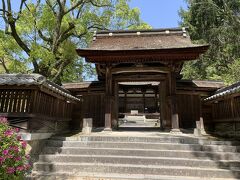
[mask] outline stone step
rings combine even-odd
[[[149,137],[128,136],[93,136],[75,135],[77,136],[66,137],[56,136],[51,138],[51,140],[71,141],[80,141],[87,142],[92,141],[119,142],[143,142],[162,143],[172,143],[191,144],[211,145],[230,145],[235,146],[239,145],[240,147],[240,141],[229,141],[219,140],[204,138],[189,137],[185,136],[169,135],[161,135],[158,137],[153,136],[155,137],[147,136]]]
[[[222,152],[200,151],[191,151],[169,150],[164,150],[142,149],[130,149],[124,148],[120,149],[108,148],[101,148],[79,147],[45,147],[43,153],[48,154],[59,154],[80,155],[102,155],[123,156],[136,156],[157,157],[168,157],[185,158],[194,159],[198,158],[202,159],[223,160],[234,160],[239,161],[240,159],[240,153]]]
[[[52,173],[40,171],[34,171],[33,174],[35,175],[28,179],[35,180],[62,180],[236,180],[236,178],[214,178],[206,177],[208,178],[200,177],[174,176],[155,175],[143,174],[129,174],[105,173],[89,173],[81,172],[79,175],[75,174],[64,171],[60,172],[54,172]]]
[[[133,174],[143,174],[156,175],[179,176],[202,177],[206,178],[208,177],[215,178],[240,178],[240,171],[235,169],[230,170],[220,169],[203,168],[175,166],[162,166],[150,165],[146,166],[142,165],[122,164],[107,164],[85,163],[53,163],[39,162],[34,164],[34,170],[48,172],[60,172],[65,171],[75,173],[87,172],[92,173],[92,172],[99,173],[110,173]]]
[[[177,166],[196,167],[200,167],[207,168],[205,167],[218,168],[224,169],[237,168],[237,166],[240,170],[240,162],[238,161],[223,161],[205,160],[193,159],[169,157],[168,158],[164,157],[145,157],[133,156],[129,157],[125,156],[116,156],[90,155],[40,155],[39,157],[39,161],[44,162],[62,163],[67,162],[75,163],[79,162],[84,163],[98,163],[105,164],[103,163],[126,164],[133,164],[139,165],[137,164],[146,165],[151,165],[172,166]]]
[[[189,144],[168,143],[156,143],[142,142],[144,143],[136,142],[114,142],[94,141],[85,142],[81,141],[64,141],[54,140],[50,140],[48,141],[47,142],[47,146],[52,147],[80,147],[101,148],[117,148],[121,149],[122,148],[143,149],[147,149],[168,150],[185,150],[200,151],[204,151],[225,152],[240,152],[240,146],[236,146],[218,145],[209,145]]]

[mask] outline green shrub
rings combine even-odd
[[[16,134],[20,130],[17,128],[13,128],[9,127],[7,119],[3,117],[0,117],[0,179],[12,179],[23,179],[26,173],[30,170],[31,166],[29,163],[29,155],[25,155],[25,151],[27,144],[25,141],[21,140],[21,137]]]

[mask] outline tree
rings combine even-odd
[[[228,83],[240,80],[240,76],[236,74],[236,70],[235,67],[238,66],[239,68],[240,56],[240,1],[232,0],[187,0],[188,6],[188,10],[181,10],[180,14],[183,20],[182,25],[184,26],[188,26],[191,37],[196,43],[201,42],[210,44],[210,49],[205,55],[201,57],[199,61],[191,62],[186,63],[183,70],[184,76],[187,78],[208,79],[223,80]]]
[[[5,23],[5,37],[9,36],[13,39],[20,49],[21,53],[17,56],[21,56],[22,62],[17,59],[28,72],[30,67],[32,68],[31,72],[40,73],[60,85],[62,80],[66,81],[78,79],[82,78],[84,69],[92,73],[93,71],[91,65],[86,65],[83,60],[78,57],[75,51],[76,47],[85,47],[92,39],[93,31],[98,30],[114,29],[139,28],[145,27],[149,28],[149,26],[141,21],[139,17],[140,12],[137,8],[131,9],[128,5],[128,0],[41,0],[29,1],[25,0],[21,0],[17,9],[12,8],[13,1],[9,0],[2,0],[2,7],[0,10],[2,17]],[[11,56],[16,54],[14,51]],[[11,57],[9,61],[13,60]],[[5,72],[11,72],[9,70]]]

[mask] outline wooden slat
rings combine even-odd
[[[13,98],[15,91],[13,90],[10,91],[9,99],[9,103],[8,107],[7,112],[12,112],[12,110]]]
[[[7,112],[8,110],[9,101],[10,91],[8,90],[5,95],[4,108],[3,112]]]
[[[4,96],[5,91],[4,90],[0,90],[0,112],[3,112],[3,108]]]
[[[24,112],[26,112],[27,104],[27,99],[28,101],[27,97],[28,99],[27,95],[27,92],[23,91],[22,92],[21,97],[20,102],[21,100],[21,110],[19,111]]]
[[[21,112],[21,105],[22,101],[21,103],[22,98],[22,94],[23,92],[21,89],[18,93],[16,105],[16,108],[18,112]]]

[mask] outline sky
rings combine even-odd
[[[178,27],[179,25],[180,20],[181,20],[178,14],[180,7],[186,9],[187,7],[185,0],[130,0],[130,7],[132,8],[137,7],[140,9],[141,13],[141,19],[145,22],[149,24],[154,28],[165,28]],[[13,4],[13,8],[18,8],[20,0],[13,0],[15,1]],[[3,22],[1,18],[0,26],[3,27]],[[1,1],[0,4],[1,6]]]
[[[179,25],[180,20],[181,20],[178,14],[180,7],[186,9],[187,7],[185,0],[131,0],[130,5],[130,7],[137,7],[140,9],[141,13],[141,19],[145,22],[149,24],[154,28],[165,28],[178,27]]]

